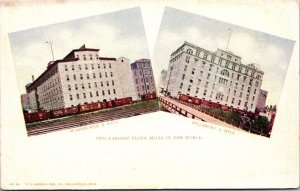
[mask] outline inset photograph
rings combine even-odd
[[[154,60],[156,64],[155,73],[159,78],[158,90],[161,110],[196,119],[237,130],[245,131],[267,137],[271,136],[272,129],[276,115],[276,111],[283,106],[278,106],[279,99],[294,45],[293,41],[257,31],[252,30],[171,8],[165,8],[154,53]]]
[[[9,35],[19,85],[22,107],[28,135],[37,135],[59,130],[79,127],[85,125],[145,114],[159,110],[155,84],[151,62],[149,55],[140,8],[133,8],[112,13],[75,20],[13,33]]]

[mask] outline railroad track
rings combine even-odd
[[[76,118],[74,120],[70,121],[59,121],[47,124],[43,124],[39,126],[28,128],[27,127],[27,132],[28,136],[33,136],[47,133],[55,131],[65,130],[67,129],[76,128],[90,124],[93,124],[108,121],[124,118],[126,118],[134,116],[153,112],[157,111],[159,110],[155,107],[151,107],[153,108],[134,109],[128,108],[123,110],[119,110],[108,113],[101,113],[103,114],[88,117]]]

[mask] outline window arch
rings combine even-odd
[[[221,76],[222,75],[229,77],[229,72],[227,70],[223,69],[221,72]]]
[[[192,54],[193,54],[193,53],[192,49],[187,49],[187,53]]]
[[[261,79],[261,76],[259,75],[256,76],[257,79]]]

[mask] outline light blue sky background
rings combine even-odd
[[[115,57],[117,58],[122,56],[128,58],[132,62],[138,59],[145,58],[149,58],[149,55],[142,17],[140,8],[132,8],[126,10],[90,17],[80,19],[41,27],[12,33],[9,34],[9,38],[13,56],[15,62],[16,74],[18,79],[20,92],[25,94],[25,85],[31,81],[31,75],[35,75],[35,79],[46,69],[48,62],[52,60],[50,45],[45,43],[46,41],[53,40],[54,59],[61,59],[68,54],[71,50],[76,49],[85,44],[87,48],[99,48],[100,52],[99,56]]]
[[[158,81],[160,73],[162,69],[167,69],[171,53],[174,51],[186,41],[190,42],[198,46],[214,52],[219,48],[225,50],[229,34],[229,28],[231,28],[232,32],[228,48],[228,50],[241,57],[243,64],[255,63],[260,65],[260,69],[264,71],[265,73],[263,78],[262,89],[267,90],[268,92],[267,104],[277,105],[287,70],[294,45],[294,41],[278,37],[264,33],[248,29],[222,22],[197,15],[183,11],[167,7],[164,12],[157,41],[155,47],[153,57],[153,61],[155,64],[154,72]]]

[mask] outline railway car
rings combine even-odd
[[[113,101],[103,101],[102,103],[101,101],[102,108],[112,108],[113,106]]]
[[[187,95],[183,94],[180,94],[179,99],[179,100],[187,102],[191,102],[191,97]]]
[[[99,110],[103,108],[102,104],[100,103],[102,102],[98,102],[94,103],[91,103],[87,104],[79,105],[79,109],[80,113],[92,111]]]
[[[49,119],[51,117],[50,112],[44,111],[40,111],[42,112],[26,113],[24,115],[25,121],[26,123],[30,123],[44,120]]]
[[[156,99],[157,98],[156,93],[152,93],[150,94],[146,94],[141,96],[141,99],[144,100],[149,100]]]
[[[192,103],[196,105],[200,105],[201,103],[201,99],[194,97],[192,97]]]
[[[117,106],[115,107],[120,106],[121,106],[129,104],[133,103],[132,102],[132,98],[130,97],[126,97],[128,98],[124,98],[113,100],[113,106]]]
[[[56,109],[58,110],[53,110],[51,113],[51,114],[53,118],[62,117],[66,115],[67,115],[65,111],[65,109]]]

